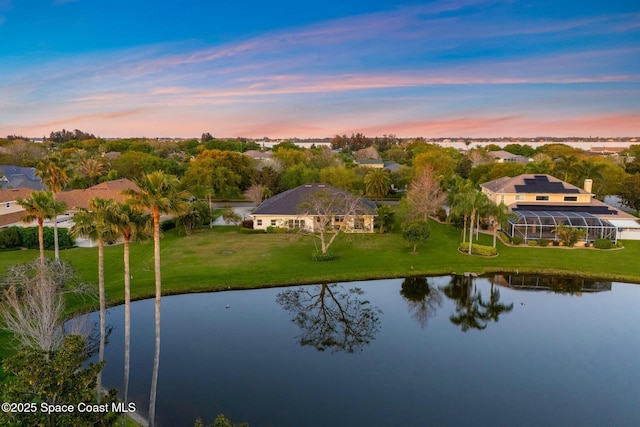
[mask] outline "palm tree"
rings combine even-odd
[[[55,199],[57,194],[65,188],[69,181],[66,169],[62,165],[61,157],[52,155],[48,158],[39,162],[37,166],[38,173]],[[54,223],[54,251],[55,261],[59,264],[59,251],[58,232],[57,217]],[[58,213],[65,213],[63,212],[56,212],[56,218]]]
[[[100,314],[100,336],[99,359],[100,364],[104,359],[104,352],[106,329],[106,310],[104,280],[104,242],[114,242],[118,235],[118,231],[115,218],[116,212],[114,200],[107,200],[97,197],[89,200],[89,210],[82,208],[76,212],[73,219],[74,223],[70,230],[71,234],[75,236],[83,236],[98,242],[98,279]],[[101,374],[98,374],[97,385],[97,399],[100,403],[101,393]]]
[[[18,203],[25,210],[26,214],[22,217],[22,221],[26,223],[30,223],[37,219],[38,227],[38,235],[40,255],[40,262],[42,271],[44,271],[45,260],[44,253],[44,228],[43,224],[45,219],[51,219],[56,213],[56,211],[61,209],[64,203],[55,201],[51,192],[47,191],[33,191],[29,197],[16,199]]]
[[[502,202],[498,205],[493,205],[490,211],[491,216],[493,217],[495,222],[493,232],[493,247],[496,247],[497,241],[497,231],[501,228],[504,223],[510,219],[515,217],[514,213],[509,211],[509,208]]]
[[[104,165],[98,160],[91,158],[83,160],[78,164],[78,170],[79,174],[88,178],[90,182],[90,186],[93,186],[95,183],[95,178],[102,176],[105,170]]]
[[[131,300],[130,291],[131,285],[130,262],[130,243],[132,239],[147,237],[150,233],[150,216],[142,211],[134,209],[130,204],[115,203],[114,209],[113,221],[119,235],[123,237],[124,292],[125,294],[125,341],[124,364],[124,402],[128,402],[129,368],[130,370],[130,306]]]
[[[474,191],[467,196],[466,207],[470,209],[470,215],[469,246],[468,253],[471,254],[472,250],[473,232],[474,220],[484,214],[489,210],[491,203],[487,196],[483,193],[478,191]]]
[[[367,196],[375,198],[383,198],[389,191],[391,183],[391,178],[389,173],[383,169],[373,169],[364,176],[365,190]]]
[[[578,156],[574,154],[567,155],[562,153],[555,161],[556,165],[555,163],[554,171],[557,171],[559,173],[564,173],[563,181],[567,182],[569,177],[569,173],[575,168],[579,161]]]
[[[156,333],[154,363],[150,397],[149,416],[149,424],[154,425],[156,395],[160,348],[160,313],[161,291],[160,248],[160,214],[178,214],[184,212],[187,206],[186,201],[188,193],[179,190],[179,181],[175,176],[166,174],[160,170],[146,175],[140,185],[140,191],[128,190],[123,193],[129,197],[132,204],[141,208],[150,210],[153,218],[154,258],[155,282],[155,319]]]
[[[455,182],[448,194],[448,202],[452,213],[456,215],[461,215],[463,218],[463,242],[466,241],[467,222],[471,211],[472,197],[475,192],[468,180],[462,180]]]

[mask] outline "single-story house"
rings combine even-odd
[[[524,174],[514,177],[505,177],[481,184],[481,190],[496,204],[504,203],[516,215],[503,230],[512,237],[522,237],[525,241],[543,239],[556,240],[557,236],[554,231],[558,225],[567,225],[586,231],[581,242],[592,242],[600,238],[616,241],[620,239],[640,239],[640,224],[636,217],[594,198],[592,192],[592,179],[585,179],[584,188],[580,188],[549,175],[543,174]]]
[[[265,230],[269,227],[280,227],[292,229],[304,229],[313,233],[322,222],[320,217],[330,216],[330,225],[346,232],[361,233],[372,233],[374,229],[374,219],[376,215],[376,207],[374,203],[364,198],[357,199],[352,195],[327,184],[315,183],[303,185],[276,195],[266,200],[253,211],[252,216],[254,229]],[[333,202],[329,208],[329,202],[317,209],[310,209],[306,206],[319,199]],[[355,209],[351,210],[346,206],[352,201],[357,201]],[[348,211],[353,211],[350,215]]]
[[[4,227],[19,222],[24,214],[24,209],[17,202],[17,198],[24,198],[29,196],[33,190],[28,188],[11,188],[9,189],[0,189],[0,227]]]

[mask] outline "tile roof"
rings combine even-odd
[[[123,203],[127,198],[121,193],[125,190],[132,189],[139,192],[140,188],[134,183],[126,178],[101,183],[87,189],[81,190],[73,190],[62,192],[57,195],[58,199],[63,201],[68,205],[69,209],[82,208],[88,209],[90,199],[97,197],[104,199],[112,199]]]
[[[315,194],[321,192],[348,194],[347,192],[338,189],[327,184],[315,183],[303,185],[276,195],[266,200],[254,210],[253,215],[296,215],[300,214],[299,206]],[[362,213],[374,214],[376,208],[375,203],[363,198],[361,204]]]
[[[24,198],[29,196],[33,190],[29,188],[19,187],[21,188],[0,189],[0,203],[3,203],[15,201],[19,198]]]

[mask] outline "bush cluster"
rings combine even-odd
[[[515,236],[510,239],[511,243],[515,245],[519,245],[523,243],[524,241],[525,240],[521,237],[519,236]]]
[[[23,247],[29,249],[39,249],[38,234],[38,227],[14,227],[6,228],[0,232],[0,251],[15,250]],[[59,249],[67,249],[75,246],[75,241],[69,234],[66,228],[58,228]],[[54,250],[54,229],[51,227],[43,227],[44,248],[47,250]]]
[[[289,228],[281,227],[268,226],[266,230],[267,233],[283,234],[288,233],[290,232]]]
[[[315,261],[319,262],[323,262],[332,261],[338,258],[338,256],[330,252],[328,252],[324,254],[320,253],[314,253],[311,258]]]
[[[265,232],[264,230],[248,228],[241,227],[237,230],[242,234],[264,234]]]
[[[551,242],[547,239],[539,239],[538,241],[538,245],[542,247],[545,247],[549,245],[550,243]]]
[[[172,229],[176,228],[176,224],[175,219],[170,219],[160,223],[160,230],[164,232],[168,231]]]
[[[529,240],[527,243],[528,246],[538,246],[538,241],[536,240]]]
[[[600,249],[610,249],[614,247],[614,243],[610,240],[606,239],[596,239],[593,245],[595,248]]]
[[[241,224],[241,228],[246,229],[253,229],[253,220],[243,220]]]
[[[497,255],[497,248],[490,246],[481,245],[477,244],[473,244],[472,249],[472,255],[487,256],[493,256]],[[462,242],[459,247],[459,250],[463,252],[468,253],[469,247],[469,242]]]

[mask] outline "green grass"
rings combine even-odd
[[[410,275],[436,275],[467,272],[483,273],[506,272],[564,274],[640,283],[640,273],[636,264],[640,250],[640,242],[627,241],[623,250],[609,250],[523,247],[513,247],[498,243],[499,257],[485,258],[458,253],[457,248],[461,240],[460,230],[431,221],[432,232],[430,242],[418,246],[418,253],[414,255],[399,233],[366,235],[341,235],[330,250],[340,257],[332,262],[316,262],[311,259],[315,249],[313,238],[297,234],[241,234],[233,227],[219,227],[202,230],[191,236],[181,236],[174,229],[162,237],[161,248],[163,294],[170,294],[297,284],[399,277]],[[154,296],[153,255],[153,242],[133,244],[131,250],[132,298],[139,299]],[[122,245],[105,248],[105,286],[109,305],[115,305],[124,302]],[[85,280],[97,283],[97,248],[76,248],[61,252],[61,258],[70,261]],[[3,252],[0,261],[0,273],[12,264],[29,261],[37,257],[37,251]],[[95,308],[95,301],[69,299],[69,309],[73,312]],[[492,245],[492,236],[480,234],[479,244]]]

